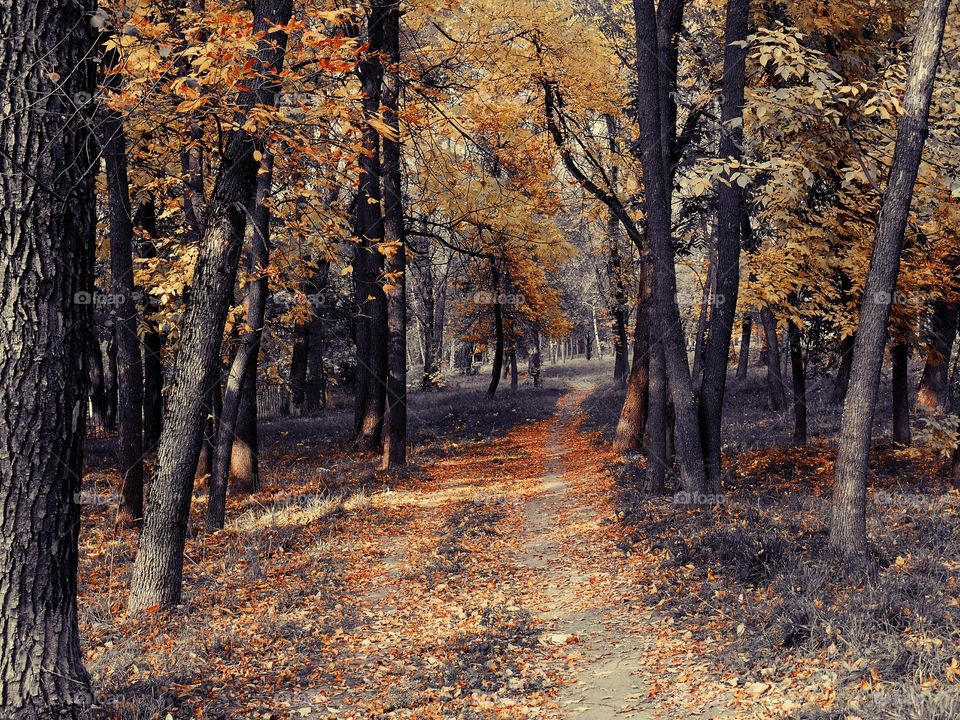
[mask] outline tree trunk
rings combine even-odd
[[[807,407],[805,373],[802,343],[802,332],[792,320],[788,323],[788,331],[792,374],[794,421],[794,427],[793,444],[797,446],[805,446],[808,440],[807,423]]]
[[[698,319],[695,336],[694,356],[692,373],[694,388],[700,388],[704,349],[706,338],[708,319],[713,288],[715,265],[712,247],[707,257],[704,261],[703,270],[703,280],[700,311],[698,315]]]
[[[291,414],[294,418],[302,416],[306,403],[306,392],[310,350],[311,332],[311,322],[299,322],[294,325],[293,332],[293,343],[290,366],[291,404]]]
[[[255,142],[241,129],[227,135],[220,171],[213,193],[195,272],[190,305],[181,324],[180,350],[176,358],[162,434],[138,552],[133,568],[129,609],[135,611],[154,606],[174,607],[181,598],[183,558],[196,464],[203,434],[204,396],[209,388],[219,384],[217,374],[224,327],[234,288],[246,222],[246,212],[257,184],[258,163],[254,156]],[[270,27],[289,23],[293,0],[257,0],[254,9],[253,34],[266,33],[258,45],[255,65],[261,76],[249,81],[252,87],[241,95],[240,106],[248,110],[259,104],[273,105],[276,100],[275,84],[264,76],[280,69],[287,35]]]
[[[122,117],[114,110],[106,109],[101,126],[101,149],[104,158],[108,193],[110,254],[117,368],[119,434],[117,448],[117,456],[121,482],[121,496],[116,521],[129,526],[135,525],[142,519],[144,483],[143,468],[143,373],[133,270],[133,246],[134,238],[133,215],[130,197],[126,149],[127,143]],[[105,87],[114,92],[119,92],[119,74],[107,76]],[[107,54],[104,63],[112,67],[116,62],[116,51]]]
[[[934,304],[927,341],[927,354],[916,402],[917,407],[943,411],[947,410],[949,395],[949,370],[953,344],[957,334],[959,305],[955,302],[947,302],[940,300]]]
[[[781,370],[781,358],[776,320],[769,307],[763,307],[760,312],[760,316],[765,335],[766,343],[767,384],[769,405],[770,409],[776,411],[783,410],[785,403],[784,385]]]
[[[753,322],[752,314],[748,312],[743,315],[739,358],[736,378],[741,379],[746,378],[748,374],[751,343],[751,339]]]
[[[650,343],[649,310],[652,289],[651,284],[651,270],[649,260],[644,260],[636,316],[632,365],[625,398],[618,423],[613,447],[617,453],[638,453],[642,446],[648,411],[650,374]]]
[[[715,300],[711,309],[700,396],[699,413],[707,481],[715,490],[720,491],[721,465],[721,427],[732,332],[735,319],[740,277],[739,271],[741,236],[745,206],[744,190],[738,182],[734,172],[730,172],[727,182],[719,182],[718,199]],[[743,154],[743,115],[749,8],[749,0],[728,0],[724,47],[722,91],[720,156],[728,165],[739,164]]]
[[[636,22],[636,35],[638,90],[637,96],[640,112],[642,159],[649,244],[654,267],[653,294],[654,298],[652,318],[662,330],[662,343],[667,375],[675,407],[677,428],[676,437],[683,488],[691,492],[706,491],[706,479],[696,406],[681,319],[676,299],[676,279],[671,217],[671,184],[667,165],[672,149],[665,146],[661,133],[667,131],[660,114],[665,101],[660,95],[668,96],[676,87],[661,88],[660,52],[671,52],[670,43],[660,49],[656,16],[652,0],[634,0],[633,5]],[[661,0],[660,11],[667,16],[678,9],[669,6],[671,0]]]
[[[93,424],[97,432],[104,432],[107,428],[107,400],[104,375],[103,356],[100,345],[94,332],[86,340],[86,344],[88,382]]]
[[[241,338],[228,374],[217,436],[215,460],[210,479],[206,523],[207,530],[212,532],[223,528],[225,521],[226,500],[239,412],[245,381],[254,382],[253,394],[256,394],[257,363],[260,350],[269,288],[266,270],[269,262],[270,210],[267,204],[272,194],[273,172],[273,155],[264,150],[257,177],[255,196],[250,208],[249,245],[247,270],[251,278],[246,290],[246,318]]]
[[[388,307],[383,285],[384,257],[380,251],[384,240],[384,221],[382,212],[380,134],[371,122],[365,122],[363,133],[363,151],[360,157],[359,192],[356,203],[354,234],[359,240],[354,271],[356,287],[357,321],[357,383],[355,401],[355,427],[357,448],[370,451],[380,449],[383,437],[383,421],[386,410],[386,387],[388,371]],[[382,100],[381,86],[384,72],[381,58],[384,48],[384,30],[381,16],[372,11],[368,20],[367,50],[360,59],[359,72],[363,97],[363,112],[365,121],[376,121],[380,116]]]
[[[326,364],[325,359],[328,345],[326,337],[326,314],[321,312],[314,317],[309,326],[309,334],[307,368],[308,377],[306,383],[306,409],[308,414],[317,415],[327,408],[328,401],[328,388]]]
[[[928,129],[929,105],[938,66],[949,0],[924,0],[919,17],[903,101],[904,113],[899,122],[896,144],[877,228],[854,347],[850,385],[844,407],[838,449],[830,538],[830,544],[841,554],[862,558],[867,550],[865,506],[868,457],[877,393],[892,297],[896,287],[904,232],[908,218],[914,185]]]
[[[510,356],[510,369],[511,391],[516,392],[519,386],[519,377],[516,346],[511,349]]]
[[[101,343],[104,360],[103,364],[104,372],[104,385],[106,397],[106,425],[108,430],[115,430],[117,426],[118,398],[118,367],[115,324],[111,322],[109,330],[109,337]]]
[[[258,366],[254,361],[249,366],[243,383],[237,415],[235,433],[232,444],[230,468],[230,484],[239,492],[249,493],[258,491],[260,487],[258,452],[259,447],[258,434],[257,384]]]
[[[656,332],[651,332],[651,346],[649,364],[650,369],[649,392],[649,411],[647,424],[648,442],[646,447],[647,465],[647,490],[652,493],[661,493],[665,488],[665,481],[668,464],[667,459],[667,384],[666,371],[661,346]]]
[[[894,443],[904,446],[909,446],[911,442],[910,413],[909,402],[909,346],[906,341],[892,343],[891,347],[892,369],[892,377],[893,439]]]
[[[162,356],[164,340],[152,312],[155,308],[155,300],[144,292],[145,300],[144,322],[147,328],[142,337],[143,371],[143,443],[146,454],[156,452],[161,432],[163,408],[163,360]],[[136,224],[147,234],[148,239],[141,243],[139,253],[142,258],[156,257],[154,241],[157,236],[155,201],[151,198],[137,209]]]
[[[533,345],[530,356],[530,373],[533,380],[534,388],[540,388],[542,385],[542,366],[541,337],[539,331],[535,333]]]
[[[840,344],[840,362],[834,386],[834,391],[831,398],[833,404],[843,404],[847,392],[852,365],[855,336],[851,335],[841,339]]]
[[[499,272],[494,261],[491,261],[491,268],[494,290],[494,299],[495,347],[491,380],[487,393],[489,399],[494,397],[499,384],[504,358],[504,330],[503,315],[500,292]]]
[[[95,222],[91,118],[77,107],[77,98],[93,96],[95,46],[90,20],[94,2],[40,0],[28,3],[5,1],[0,4],[0,37],[4,47],[0,71],[4,107],[0,117],[0,306],[5,320],[0,338],[0,485],[0,709],[2,720],[42,720],[77,717],[92,701],[90,680],[84,669],[77,620],[77,576],[83,441],[87,397],[85,357],[92,332],[91,303]]]
[[[399,0],[379,0],[375,7],[384,27],[384,54],[388,64],[384,77],[383,101],[385,122],[394,135],[384,135],[383,147],[384,240],[391,251],[387,261],[387,273],[392,289],[388,296],[388,355],[386,440],[384,446],[383,464],[386,469],[406,465],[407,439],[407,338],[406,258],[402,185],[402,148],[400,140],[399,105],[401,87],[400,52],[400,13]]]

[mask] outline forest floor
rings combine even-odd
[[[585,720],[669,718],[944,719],[960,716],[960,617],[960,498],[939,483],[934,457],[880,450],[874,463],[871,532],[878,560],[865,578],[845,578],[823,546],[833,454],[825,437],[800,450],[778,444],[783,418],[769,418],[762,443],[740,434],[727,456],[731,485],[722,505],[709,513],[635,491],[642,467],[614,456],[606,439],[620,400],[606,379],[609,365],[580,363],[550,369],[545,389],[525,388],[486,402],[478,385],[413,398],[414,447],[411,469],[401,476],[376,473],[370,458],[353,454],[342,436],[346,409],[318,419],[277,422],[264,429],[264,491],[231,499],[229,526],[211,537],[198,532],[189,539],[183,605],[175,611],[130,618],[123,609],[136,535],[112,529],[106,491],[116,479],[104,462],[92,459],[81,554],[81,629],[100,706],[96,716],[108,718],[433,718],[475,720],[546,718]],[[746,385],[731,392],[746,403],[758,390]],[[201,491],[194,511],[205,509]],[[746,422],[734,411],[730,423]]]

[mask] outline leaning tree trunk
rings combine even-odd
[[[726,182],[719,183],[718,204],[716,266],[714,273],[716,302],[711,309],[700,396],[699,413],[707,482],[719,491],[721,474],[721,429],[731,338],[735,319],[740,277],[739,269],[741,236],[745,206],[744,191],[731,169]],[[749,8],[749,0],[728,0],[724,48],[724,65],[722,93],[720,153],[724,163],[738,166],[743,154],[743,115]]]
[[[892,370],[891,388],[892,392],[893,438],[894,443],[904,446],[910,446],[911,440],[909,394],[909,344],[905,341],[900,341],[892,344],[891,348]]]
[[[175,362],[164,424],[138,551],[133,569],[129,607],[133,611],[157,605],[168,608],[177,604],[181,598],[183,558],[195,471],[204,428],[204,394],[216,382],[224,327],[233,292],[246,223],[246,211],[256,187],[258,167],[253,139],[240,129],[227,136],[220,172],[213,192],[193,282],[190,306],[181,325],[180,349]],[[259,44],[255,66],[259,73],[239,101],[244,109],[275,104],[274,84],[264,76],[280,69],[287,35],[272,26],[286,26],[292,14],[292,0],[259,0],[255,3],[253,34],[265,33]]]
[[[891,302],[896,286],[904,233],[908,219],[913,190],[928,129],[928,112],[939,60],[949,0],[924,0],[919,17],[903,101],[904,113],[899,123],[894,154],[877,226],[875,241],[861,307],[859,325],[854,346],[850,385],[844,405],[838,449],[830,535],[830,545],[844,555],[862,558],[867,552],[865,505],[869,449]]]
[[[133,269],[133,248],[134,236],[133,217],[129,191],[126,135],[121,115],[117,111],[106,109],[101,126],[101,146],[105,164],[108,194],[110,254],[113,296],[115,301],[115,341],[117,357],[118,411],[118,462],[121,480],[121,496],[117,516],[117,521],[127,525],[137,524],[142,517],[144,484],[143,457],[143,372]],[[108,76],[105,87],[117,92],[119,75]],[[114,51],[106,64],[113,65],[117,59]]]
[[[83,441],[87,395],[84,357],[92,330],[90,295],[92,288],[95,210],[91,119],[77,103],[94,95],[94,42],[90,20],[94,2],[42,0],[27,3],[0,1],[0,35],[3,51],[0,73],[4,106],[0,116],[0,245],[0,306],[4,315],[0,346],[0,494],[0,716],[5,720],[75,719],[92,700],[90,680],[83,667],[77,619],[77,576]]]
[[[807,404],[805,371],[802,344],[802,330],[791,320],[788,324],[788,332],[790,352],[793,393],[794,425],[793,444],[797,446],[805,446],[808,440],[807,421]]]
[[[649,308],[652,290],[650,277],[651,271],[649,261],[643,262],[636,316],[632,365],[625,399],[616,430],[614,450],[620,453],[640,452],[648,415],[650,372],[650,347]]]
[[[264,151],[262,157],[256,183],[255,197],[251,206],[249,230],[250,244],[247,269],[252,279],[247,284],[245,325],[227,377],[217,436],[216,452],[209,485],[206,527],[211,532],[223,528],[225,521],[226,499],[239,411],[246,379],[251,379],[255,383],[257,375],[256,366],[261,344],[269,288],[266,270],[269,259],[270,210],[267,204],[272,193],[273,157],[269,151]]]
[[[385,123],[391,131],[383,137],[383,167],[384,239],[390,253],[386,261],[388,278],[392,288],[388,296],[388,340],[387,411],[383,461],[385,469],[406,465],[407,438],[407,341],[406,259],[402,186],[402,149],[400,140],[399,105],[401,85],[400,64],[400,13],[399,0],[379,0],[375,7],[379,16],[383,18],[384,34],[384,54],[389,66],[384,74],[383,102]]]
[[[927,355],[915,405],[926,409],[946,411],[949,397],[949,369],[953,344],[957,334],[959,303],[939,300],[934,305],[931,320],[931,325],[927,340]]]
[[[661,133],[665,129],[661,118],[660,55],[656,14],[652,0],[634,0],[633,5],[636,22],[636,37],[638,90],[637,94],[641,125],[642,160],[645,189],[645,204],[650,251],[654,269],[654,320],[662,330],[662,343],[666,369],[676,412],[676,437],[682,485],[688,492],[702,492],[706,490],[706,477],[698,424],[697,411],[680,314],[676,299],[676,273],[672,231],[669,172],[665,164],[671,154],[666,150]],[[661,12],[667,11],[661,2]]]

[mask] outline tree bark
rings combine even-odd
[[[196,464],[203,434],[204,394],[216,383],[224,326],[234,288],[246,222],[246,212],[257,183],[258,164],[254,156],[255,142],[241,129],[228,134],[220,170],[212,196],[192,286],[191,303],[182,322],[180,349],[176,358],[162,434],[138,552],[133,569],[128,607],[132,612],[155,606],[174,607],[181,598],[183,558]],[[293,0],[257,0],[254,7],[253,34],[266,33],[258,45],[256,64],[259,75],[239,100],[245,112],[257,105],[272,105],[277,101],[273,81],[266,78],[266,73],[280,70],[287,34],[270,28],[289,23]]]
[[[103,356],[104,384],[106,399],[106,423],[107,429],[112,431],[117,429],[118,397],[118,366],[116,340],[116,324],[111,320],[109,328],[109,335],[101,344]]]
[[[667,379],[662,350],[657,333],[651,332],[649,396],[649,410],[647,426],[648,434],[648,443],[646,448],[647,466],[647,491],[654,493],[664,492],[667,467]]]
[[[671,185],[665,161],[670,155],[670,147],[665,147],[661,133],[666,130],[661,117],[661,89],[667,97],[676,87],[661,88],[660,49],[656,16],[652,0],[633,0],[636,34],[638,89],[637,97],[640,114],[644,192],[650,252],[654,267],[654,320],[662,330],[662,343],[667,375],[675,407],[677,430],[676,435],[682,487],[691,492],[706,491],[706,477],[694,395],[681,319],[676,299],[676,279],[671,217]],[[670,14],[670,0],[660,2],[661,14]],[[670,42],[662,51],[670,52]]]
[[[928,130],[929,106],[938,65],[949,0],[924,0],[920,13],[907,78],[903,105],[904,113],[899,122],[894,155],[879,217],[854,348],[850,385],[844,405],[838,449],[830,537],[830,544],[843,555],[862,558],[867,552],[865,505],[868,456],[884,347],[887,338],[889,313],[899,271],[900,255],[917,173]]]
[[[840,361],[834,386],[834,391],[831,399],[834,404],[843,404],[848,389],[853,357],[853,349],[855,338],[853,335],[841,338],[839,350],[840,356]]]
[[[354,270],[357,312],[356,333],[357,384],[355,398],[355,430],[357,447],[369,451],[380,449],[383,438],[383,422],[386,410],[386,387],[388,371],[388,307],[382,281],[384,257],[380,251],[384,238],[381,184],[381,140],[379,132],[371,123],[380,117],[382,98],[384,35],[383,18],[378,12],[379,5],[372,4],[368,25],[367,50],[360,59],[359,72],[363,97],[363,113],[366,124],[363,130],[363,151],[360,157],[359,192],[356,203],[354,234],[359,242]]]
[[[95,239],[94,150],[96,142],[90,131],[92,120],[81,98],[93,98],[95,44],[90,21],[94,2],[42,0],[26,3],[3,0],[0,6],[2,112],[0,119],[0,303],[4,326],[0,338],[0,518],[0,717],[4,720],[46,720],[54,718],[77,718],[92,701],[90,680],[84,669],[77,620],[77,579],[83,440],[87,398],[85,357],[92,332],[93,255]]]
[[[384,54],[388,64],[384,76],[383,101],[385,122],[390,131],[383,139],[384,239],[391,251],[387,261],[387,273],[392,289],[388,296],[388,355],[386,439],[384,445],[383,465],[386,469],[406,465],[407,440],[407,340],[406,258],[402,185],[402,148],[400,138],[399,107],[401,87],[400,62],[400,13],[399,0],[378,0],[377,11],[382,18],[384,30]]]
[[[510,381],[511,391],[516,392],[519,387],[519,375],[516,346],[511,349],[510,356]]]
[[[296,417],[302,416],[306,405],[306,393],[310,351],[311,331],[311,322],[297,322],[293,328],[293,342],[290,365],[291,405],[291,416]]]
[[[796,324],[791,320],[788,325],[793,391],[794,427],[793,444],[797,446],[806,446],[808,440],[807,421],[807,406],[805,372],[802,342],[802,332]]]
[[[242,387],[234,437],[231,450],[230,475],[230,484],[239,492],[257,492],[260,488],[258,453],[259,446],[258,433],[257,382],[258,367],[256,362],[249,365]]]
[[[909,394],[909,346],[906,341],[894,342],[891,347],[892,371],[891,388],[892,392],[893,438],[894,443],[904,446],[910,446],[911,440]]]
[[[207,530],[212,532],[223,528],[225,521],[226,500],[239,412],[245,381],[252,381],[256,392],[257,362],[260,350],[269,288],[266,272],[269,261],[270,210],[267,204],[272,193],[273,173],[273,155],[264,150],[257,177],[255,196],[250,208],[248,271],[251,277],[246,289],[246,316],[244,328],[227,377],[220,420],[217,432],[216,452],[210,480],[206,522]]]
[[[639,452],[642,446],[647,419],[649,400],[650,368],[650,345],[649,308],[652,292],[650,263],[646,259],[643,264],[636,316],[632,365],[625,398],[618,423],[613,447],[616,452],[621,453]]]
[[[504,326],[500,290],[499,273],[495,261],[491,260],[491,270],[493,279],[494,295],[494,302],[493,306],[495,330],[495,347],[491,380],[487,393],[489,399],[494,397],[498,387],[503,366],[504,354]]]
[[[740,348],[740,353],[738,361],[737,378],[742,379],[746,378],[748,374],[751,343],[753,321],[752,314],[748,312],[743,314]]]
[[[934,304],[927,341],[927,355],[915,404],[919,407],[934,410],[947,411],[949,397],[949,371],[953,344],[957,334],[959,305],[955,302],[948,302],[940,300]]]
[[[781,357],[776,320],[769,307],[763,307],[760,312],[760,316],[765,335],[766,345],[767,384],[769,405],[770,409],[776,411],[783,410],[785,403],[784,385],[781,370]]]
[[[163,408],[163,360],[162,356],[164,340],[152,312],[155,308],[155,300],[144,291],[145,304],[144,321],[147,328],[142,337],[143,369],[143,443],[146,454],[156,452],[161,432]],[[154,244],[157,234],[155,201],[151,198],[137,209],[136,223],[146,234],[149,238],[140,244],[139,253],[142,258],[156,257],[156,249]]]
[[[92,411],[92,418],[95,429],[99,432],[107,430],[107,401],[104,374],[103,355],[95,331],[86,339],[88,385],[90,389],[89,393]]]
[[[104,158],[108,193],[110,254],[117,368],[118,404],[118,430],[117,456],[121,482],[121,496],[116,521],[129,526],[135,525],[142,519],[144,483],[143,461],[143,372],[133,269],[133,248],[134,238],[133,213],[130,198],[127,159],[127,144],[123,119],[117,111],[106,109],[101,122],[101,150]],[[104,88],[114,92],[119,91],[119,74],[107,76]],[[116,61],[116,52],[110,52],[104,64],[113,65]]]

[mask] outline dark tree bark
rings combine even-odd
[[[260,489],[258,453],[259,446],[258,433],[257,389],[257,362],[249,365],[243,384],[237,415],[236,427],[231,451],[230,474],[230,484],[239,492],[255,492]]]
[[[535,333],[533,343],[530,354],[530,374],[533,380],[534,388],[540,388],[542,385],[542,364],[541,337],[539,331]]]
[[[664,145],[662,132],[668,131],[661,117],[661,109],[666,101],[661,98],[661,92],[667,97],[675,88],[675,83],[661,89],[661,52],[675,52],[670,41],[660,49],[657,20],[652,0],[634,0],[633,5],[636,22],[636,39],[638,88],[637,97],[640,114],[644,192],[650,252],[654,268],[653,294],[654,320],[662,330],[663,353],[676,414],[676,436],[682,486],[690,492],[706,491],[706,477],[698,424],[697,411],[680,314],[676,299],[675,259],[672,234],[669,172],[666,164],[670,157],[670,145]],[[665,16],[682,12],[682,4],[674,0],[661,1],[659,11]]]
[[[0,719],[37,720],[76,718],[92,700],[90,680],[84,669],[77,620],[77,576],[83,441],[87,397],[85,357],[92,332],[91,304],[87,301],[92,290],[95,207],[93,173],[96,139],[89,133],[92,122],[80,98],[94,96],[94,42],[90,20],[94,2],[43,0],[28,3],[0,2],[2,112],[0,121],[0,299],[4,320],[0,341],[0,541]]]
[[[644,260],[637,305],[632,365],[625,398],[616,431],[614,450],[620,453],[638,452],[642,446],[647,419],[649,400],[650,368],[650,343],[649,308],[652,291],[649,260]]]
[[[383,286],[384,256],[380,251],[384,238],[381,184],[381,137],[375,127],[368,121],[363,130],[363,152],[360,157],[360,177],[353,231],[358,241],[354,271],[357,313],[355,328],[357,371],[355,402],[355,431],[357,448],[372,451],[381,447],[383,435],[383,422],[386,410],[386,387],[388,371],[388,314],[387,301]],[[383,19],[380,5],[371,4],[368,22],[367,50],[360,59],[359,72],[363,97],[364,120],[374,121],[380,117],[382,94],[384,35]]]
[[[246,211],[256,187],[258,164],[254,156],[255,142],[241,129],[228,134],[219,174],[215,183],[197,263],[189,307],[181,325],[180,350],[176,358],[162,434],[138,551],[132,574],[129,607],[133,612],[153,606],[172,607],[180,601],[182,586],[183,557],[195,471],[203,433],[204,395],[216,383],[224,326],[234,288],[246,222]],[[260,74],[240,98],[240,106],[247,110],[258,104],[275,104],[275,90],[265,74],[281,67],[287,34],[269,29],[276,25],[285,26],[291,17],[292,0],[257,0],[254,7],[253,34],[267,33],[259,43],[255,65]]]
[[[745,192],[733,176],[719,184],[715,281],[716,301],[711,309],[700,396],[699,413],[707,481],[716,489],[720,488],[721,466],[721,427],[732,332],[735,319],[740,277],[739,269],[742,221],[745,211]],[[722,94],[720,156],[727,163],[738,163],[742,157],[746,46],[749,15],[749,0],[728,0],[724,47]]]
[[[87,369],[89,391],[92,411],[92,419],[94,427],[99,433],[107,430],[107,401],[104,374],[103,356],[99,342],[94,332],[86,339],[87,361],[86,365]]]
[[[306,403],[306,394],[311,338],[311,322],[297,322],[293,328],[293,343],[291,356],[290,373],[291,395],[291,416],[300,417],[303,413]]]
[[[326,364],[326,355],[328,347],[325,324],[326,320],[325,310],[321,310],[314,317],[309,326],[309,334],[307,368],[308,374],[306,385],[306,407],[308,414],[315,415],[327,408],[328,402],[328,388]]]
[[[902,244],[920,160],[928,131],[929,106],[938,65],[949,0],[924,0],[919,17],[903,101],[904,113],[899,122],[894,155],[879,217],[854,348],[850,385],[844,407],[838,449],[830,538],[830,544],[843,555],[862,558],[867,550],[865,506],[868,459],[877,393],[892,297],[896,287]]]
[[[916,400],[916,405],[923,408],[947,411],[949,397],[949,370],[953,344],[957,334],[959,304],[954,302],[940,301],[934,303],[927,341],[927,355]]]
[[[902,341],[891,344],[892,373],[891,388],[892,392],[893,438],[894,443],[904,446],[910,446],[911,440],[909,394],[909,343]]]
[[[142,337],[143,369],[143,442],[145,452],[152,453],[156,451],[161,433],[163,408],[163,387],[164,381],[162,356],[164,340],[152,312],[155,308],[153,299],[144,292],[145,300],[144,321],[147,328]],[[137,209],[135,224],[148,236],[140,244],[139,253],[142,258],[156,257],[156,248],[154,244],[157,234],[155,201],[151,198]]]
[[[743,314],[740,347],[740,355],[738,361],[737,378],[740,379],[746,378],[748,374],[753,322],[753,318],[751,313],[748,312]]]
[[[695,388],[699,388],[701,382],[708,321],[708,317],[710,313],[710,303],[713,292],[713,288],[716,265],[713,257],[714,253],[712,247],[705,262],[703,273],[704,277],[701,296],[701,303],[696,330],[692,375]]]
[[[487,393],[489,399],[494,397],[498,387],[503,366],[504,354],[504,328],[503,311],[501,302],[499,274],[495,261],[491,260],[491,268],[494,291],[494,302],[493,307],[494,315],[495,345],[491,381]]]
[[[223,528],[225,521],[226,500],[231,467],[234,454],[233,447],[245,381],[252,381],[256,392],[257,365],[263,330],[268,292],[268,278],[265,272],[269,259],[270,210],[267,204],[272,193],[273,173],[273,156],[268,150],[262,156],[256,182],[256,190],[250,210],[248,266],[247,270],[251,278],[246,290],[246,318],[239,344],[235,353],[227,378],[217,436],[215,460],[210,479],[206,523],[207,530],[211,532]]]
[[[222,408],[222,386],[220,382],[220,377],[222,373],[218,362],[218,371],[212,386],[204,395],[202,402],[203,420],[203,436],[195,473],[195,478],[204,478],[211,475],[215,454],[220,413]]]
[[[763,307],[760,312],[761,321],[764,331],[766,343],[766,357],[768,398],[770,410],[781,411],[785,405],[785,398],[784,385],[781,370],[781,357],[776,319],[769,307]]]
[[[388,356],[386,436],[384,446],[383,464],[386,469],[406,465],[407,438],[407,341],[406,258],[402,185],[402,149],[400,139],[399,106],[401,87],[400,64],[400,15],[399,0],[379,0],[376,7],[384,25],[384,54],[388,64],[384,76],[383,101],[385,122],[390,131],[383,139],[383,170],[384,238],[391,250],[387,260],[387,273],[392,289],[388,296]]]
[[[121,114],[106,108],[101,121],[101,149],[104,158],[108,193],[110,254],[114,311],[114,332],[117,362],[118,408],[118,430],[117,458],[121,480],[121,497],[116,521],[129,526],[139,522],[143,514],[143,372],[133,269],[134,228],[128,176],[126,135]],[[105,89],[119,92],[119,75],[113,74],[106,78]],[[117,62],[116,52],[110,52],[104,62],[111,66]]]
[[[648,432],[648,442],[646,447],[647,467],[647,491],[654,493],[664,492],[667,467],[667,378],[662,349],[656,332],[651,332],[649,396],[649,409],[647,426]]]
[[[841,339],[839,349],[840,361],[834,386],[834,390],[831,399],[834,404],[843,404],[848,389],[853,357],[854,336],[848,336]]]
[[[794,427],[793,444],[797,446],[805,446],[808,440],[807,421],[807,406],[805,372],[804,360],[802,344],[802,332],[796,324],[791,320],[788,325],[793,392]]]
[[[101,344],[103,356],[104,384],[106,399],[106,424],[108,430],[116,430],[117,426],[118,400],[118,366],[115,323],[111,319],[109,326],[109,336]]]

